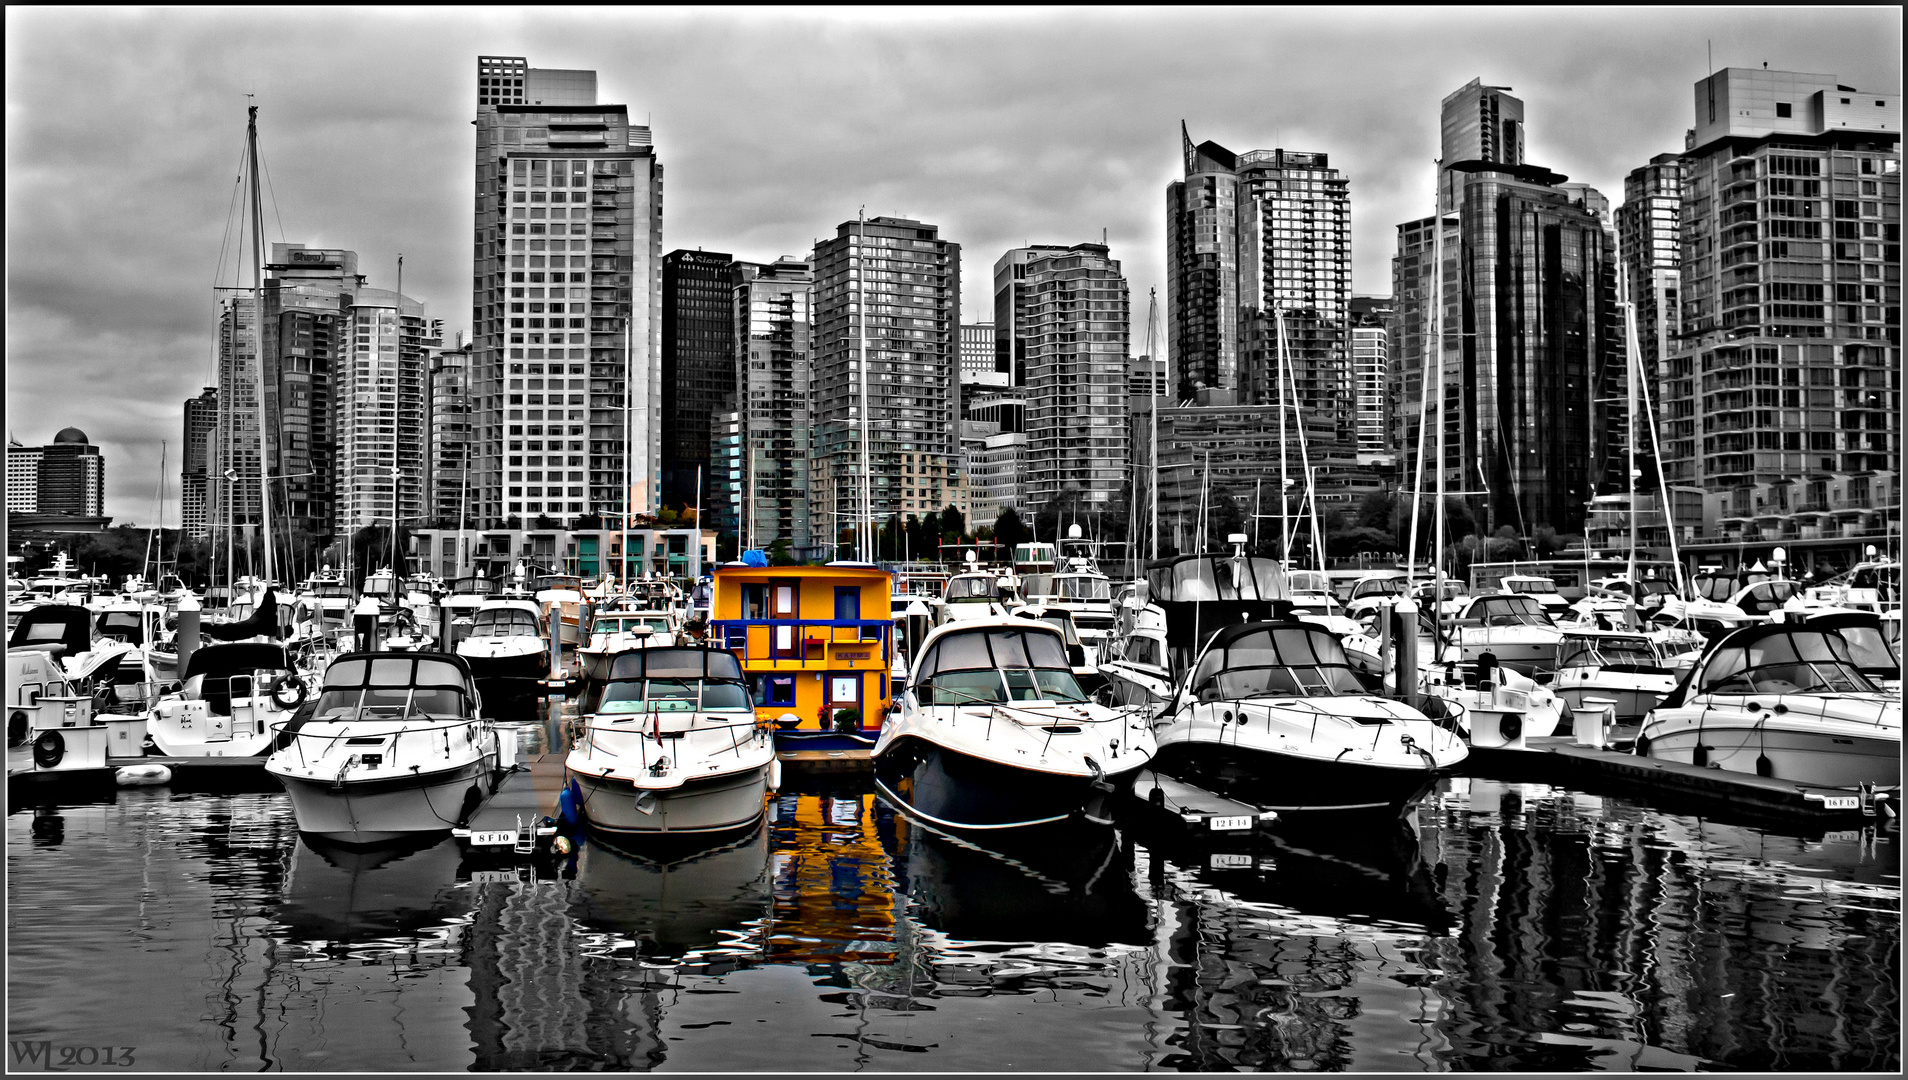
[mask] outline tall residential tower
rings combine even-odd
[[[532,69],[522,57],[478,57],[471,362],[473,434],[472,515],[487,524],[512,517],[571,519],[593,512],[609,516],[650,511],[658,504],[661,474],[660,304],[662,167],[654,155],[648,126],[631,123],[627,106],[597,103],[595,72]]]

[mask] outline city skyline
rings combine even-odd
[[[1396,226],[1429,212],[1439,99],[1473,78],[1514,88],[1530,119],[1526,158],[1621,201],[1624,176],[1662,152],[1681,152],[1691,86],[1713,65],[1831,72],[1864,91],[1899,93],[1899,9],[1625,11],[1108,12],[650,13],[569,12],[448,18],[440,12],[336,12],[9,11],[9,432],[33,446],[67,425],[85,429],[109,459],[106,511],[119,523],[151,524],[160,441],[179,462],[179,405],[209,382],[219,319],[213,284],[233,281],[235,254],[216,272],[248,98],[256,93],[269,183],[266,238],[357,250],[372,288],[395,288],[397,254],[405,255],[405,287],[451,335],[470,330],[470,69],[476,55],[528,55],[538,67],[595,69],[601,97],[649,121],[670,173],[661,248],[708,248],[753,261],[800,257],[858,211],[930,222],[969,254],[960,300],[965,312],[990,311],[990,276],[976,269],[1020,245],[1107,241],[1132,286],[1134,353],[1143,351],[1145,293],[1165,280],[1161,192],[1180,173],[1179,124],[1233,149],[1323,152],[1350,177],[1354,293],[1388,295]],[[179,484],[173,469],[162,523],[179,524]]]

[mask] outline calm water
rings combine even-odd
[[[920,833],[857,782],[781,794],[755,834],[716,849],[651,859],[593,844],[538,880],[462,865],[454,843],[371,854],[316,848],[299,837],[283,796],[122,790],[113,803],[14,808],[7,817],[9,1067],[24,1042],[128,1050],[138,1071],[576,1069],[711,1071],[1642,1070],[1899,1070],[1901,902],[1898,833],[1790,837],[1551,788],[1454,779],[1394,832],[1355,841],[1279,841],[1251,851],[1213,851],[1137,834],[1011,857]],[[527,749],[548,745],[556,720],[521,731]]]

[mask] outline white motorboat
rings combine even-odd
[[[469,666],[458,657],[429,653],[362,652],[342,655],[329,666],[311,716],[279,725],[279,743],[264,767],[288,791],[299,830],[343,843],[375,844],[449,830],[466,820],[495,786],[500,768],[512,764],[499,756],[514,753],[514,743],[499,739],[493,726],[481,717],[481,700]]]
[[[588,642],[577,649],[585,677],[601,683],[609,678],[611,657],[635,649],[679,644],[680,624],[676,615],[670,611],[647,610],[610,610],[593,615]]]
[[[623,652],[611,660],[610,677],[596,712],[588,717],[564,764],[578,805],[591,828],[613,833],[671,835],[723,832],[751,825],[762,816],[768,791],[777,784],[779,767],[767,725],[759,724],[740,662],[732,652],[714,647],[668,646]]]
[[[1322,627],[1296,621],[1230,623],[1215,632],[1155,725],[1159,770],[1228,797],[1283,813],[1312,817],[1358,812],[1396,814],[1428,790],[1436,778],[1466,759],[1469,750],[1460,738],[1408,704],[1371,694],[1352,668],[1338,640]]]
[[[1110,579],[1096,568],[1087,557],[1073,556],[1064,559],[1061,567],[1049,577],[1048,597],[1038,602],[1047,607],[1067,610],[1071,613],[1073,624],[1090,660],[1096,661],[1112,632],[1115,620]]]
[[[299,672],[283,646],[274,643],[238,642],[206,645],[189,654],[180,691],[161,696],[146,715],[146,734],[157,754],[193,758],[230,757],[259,757],[269,752],[276,730],[294,715],[308,697],[310,680]]]
[[[1498,593],[1503,594],[1530,597],[1554,620],[1564,615],[1571,607],[1569,600],[1564,597],[1556,584],[1551,578],[1534,574],[1527,575],[1511,574],[1501,578]]]
[[[1114,704],[1128,706],[1158,706],[1173,695],[1173,679],[1168,660],[1165,616],[1161,608],[1149,604],[1131,608],[1123,618],[1124,629],[1109,646],[1114,652],[1110,658],[1103,658],[1099,666],[1100,674],[1107,680],[1108,696]]]
[[[550,670],[549,641],[542,612],[536,601],[522,596],[501,596],[484,600],[472,616],[468,632],[455,646],[455,654],[466,661],[476,678],[497,698],[534,694]]]
[[[1462,664],[1475,664],[1489,654],[1497,664],[1540,681],[1547,680],[1555,667],[1562,634],[1538,601],[1528,594],[1488,593],[1472,596],[1455,621],[1451,623],[1443,659]]]
[[[989,571],[970,570],[950,577],[946,582],[938,615],[944,625],[952,622],[1003,617],[1007,615],[1009,598],[1002,586],[1000,577]]]
[[[1059,823],[1074,819],[1107,822],[1109,797],[1153,757],[1153,737],[1141,714],[1090,703],[1074,678],[1062,635],[1054,627],[1015,616],[952,621],[928,634],[912,669],[901,709],[888,715],[873,751],[876,786],[886,799],[936,829],[998,831]]]
[[[1746,626],[1716,639],[1688,675],[1643,720],[1634,750],[1638,755],[1840,789],[1868,783],[1883,787],[1900,787],[1902,715],[1900,696],[1885,693],[1861,671],[1845,638],[1833,629],[1777,623]]]
[[[1550,687],[1572,712],[1591,707],[1591,700],[1612,702],[1614,723],[1636,724],[1674,688],[1678,675],[1666,662],[1661,650],[1652,639],[1641,633],[1580,628],[1566,630],[1559,650],[1558,665]]]

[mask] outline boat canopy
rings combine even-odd
[[[1736,695],[1770,695],[1774,706],[1776,695],[1810,693],[1879,693],[1879,688],[1858,668],[1846,640],[1836,631],[1779,623],[1748,625],[1729,632],[1712,643],[1709,650],[1659,706],[1670,708],[1686,705],[1691,696],[1705,694]]]
[[[944,597],[945,601],[992,600],[999,596],[999,580],[992,574],[975,573],[956,575],[948,580]]]
[[[910,683],[922,704],[983,704],[1041,700],[1075,702],[1087,700],[1073,676],[1060,633],[1046,624],[1021,619],[1022,626],[983,624],[958,628],[934,638],[911,675]]]
[[[1184,557],[1149,567],[1146,572],[1149,595],[1155,602],[1190,602],[1288,599],[1283,569],[1277,560],[1261,557],[1239,557],[1198,555]]]
[[[542,636],[537,615],[527,608],[517,607],[480,608],[472,615],[469,637],[533,636]]]
[[[709,679],[743,681],[744,676],[739,659],[729,650],[684,646],[663,646],[620,653],[612,658],[609,678],[611,682],[666,678],[675,679]]]
[[[231,698],[263,691],[273,675],[261,681],[259,673],[286,673],[295,671],[282,645],[272,643],[239,642],[206,645],[191,653],[181,679],[200,700],[206,702],[211,712],[217,715],[231,715]]]
[[[477,715],[477,697],[469,665],[460,657],[448,654],[396,652],[345,653],[327,668],[321,693],[314,712],[314,720],[336,719],[340,714],[354,714],[364,707],[402,707],[407,712],[433,717],[471,718]]]
[[[1475,596],[1460,616],[1464,620],[1474,620],[1480,626],[1505,626],[1522,625],[1553,626],[1554,624],[1539,602],[1530,596],[1521,594],[1498,593]]]
[[[8,640],[9,649],[29,645],[59,644],[66,655],[82,653],[91,648],[91,613],[81,605],[46,604],[23,611]]]
[[[1219,630],[1197,665],[1191,683],[1193,695],[1200,701],[1229,700],[1269,696],[1327,696],[1365,693],[1366,688],[1351,667],[1338,639],[1323,628],[1305,622],[1237,624]]]
[[[1640,634],[1623,634],[1566,632],[1559,647],[1557,668],[1586,667],[1615,672],[1645,673],[1663,671],[1661,656],[1650,638]]]
[[[1872,678],[1900,677],[1901,661],[1883,628],[1881,617],[1871,612],[1836,612],[1808,618],[1802,625],[1810,629],[1829,631],[1839,634],[1848,645],[1850,656],[1857,667]]]
[[[1060,573],[1053,575],[1052,580],[1057,599],[1064,601],[1111,601],[1110,581],[1102,575],[1091,574]]]

